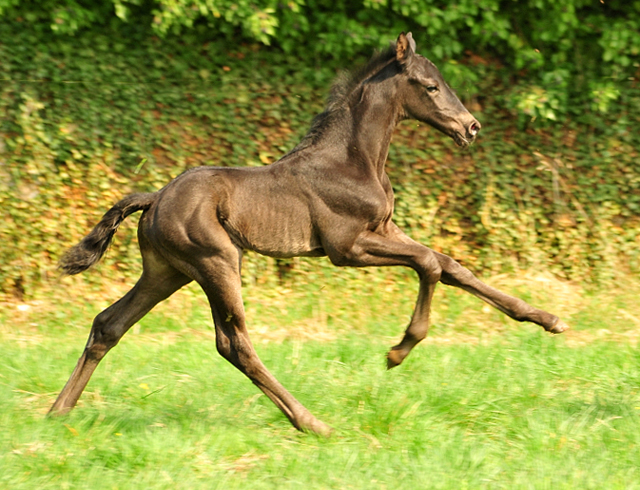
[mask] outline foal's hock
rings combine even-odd
[[[384,167],[392,133],[399,120],[412,119],[423,121],[450,136],[461,148],[471,144],[482,127],[452,92],[433,63],[416,53],[412,35],[401,33],[393,47],[373,57],[364,68],[334,86],[324,112],[317,116],[300,144],[274,164],[259,168],[224,168],[202,167],[186,171],[156,193],[130,195],[114,205],[88,235],[61,258],[60,268],[69,275],[82,272],[101,259],[120,223],[133,212],[143,211],[137,231],[144,270],[138,282],[126,295],[95,317],[87,344],[70,378],[49,412],[62,414],[73,408],[101,359],[118,343],[122,336],[154,306],[191,281],[196,281],[208,296],[215,325],[217,350],[265,393],[298,429],[328,435],[332,429],[317,419],[276,380],[257,357],[247,331],[241,292],[240,266],[244,249],[275,257],[327,256],[335,266],[407,266],[417,271],[420,287],[416,307],[402,340],[387,353],[388,368],[401,364],[413,347],[427,335],[430,305],[437,282],[465,289],[516,320],[533,322],[557,334],[568,328],[559,318],[484,284],[453,259],[417,243],[402,232],[393,221],[394,195]]]

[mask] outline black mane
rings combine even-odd
[[[386,50],[376,54],[371,58],[367,64],[352,71],[343,73],[338,76],[333,84],[328,97],[325,110],[321,115],[339,108],[353,90],[361,83],[373,75],[386,65],[392,59],[396,56],[395,45]]]
[[[308,132],[299,143],[287,156],[307,147],[318,141],[328,127],[333,123],[343,107],[349,96],[356,87],[376,73],[396,57],[396,49],[394,44],[391,47],[374,55],[369,62],[361,67],[349,72],[345,72],[339,75],[334,81],[325,105],[325,108],[323,112],[314,117]]]

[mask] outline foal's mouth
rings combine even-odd
[[[457,145],[463,148],[467,148],[475,142],[477,135],[481,128],[480,124],[476,119],[472,119],[472,123],[465,127],[463,131],[458,130],[454,129],[452,137]]]
[[[453,138],[455,142],[459,147],[463,148],[467,148],[472,145],[475,140],[475,136],[467,138],[461,133],[456,131],[453,135]]]

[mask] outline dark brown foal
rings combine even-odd
[[[328,256],[335,266],[408,266],[418,273],[420,288],[414,314],[401,342],[388,352],[388,368],[397,366],[427,334],[431,301],[437,282],[465,289],[518,321],[531,321],[556,334],[568,327],[556,317],[482,283],[459,263],[412,240],[393,223],[394,195],[384,167],[392,133],[399,120],[414,119],[428,123],[451,137],[459,146],[466,147],[474,141],[481,125],[465,108],[430,61],[416,53],[412,35],[401,34],[393,48],[374,57],[365,68],[335,87],[325,111],[315,118],[310,131],[296,148],[274,164],[259,168],[224,168],[202,167],[185,172],[156,193],[130,195],[116,204],[87,236],[61,259],[61,269],[70,275],[84,271],[101,258],[121,222],[132,212],[142,211],[138,234],[143,263],[143,275],[131,291],[95,318],[85,350],[50,412],[63,413],[73,408],[102,357],[115,346],[128,329],[158,303],[193,279],[201,286],[210,302],[219,353],[246,375],[280,408],[297,429],[328,435],[331,429],[312,415],[269,372],[257,356],[248,335],[242,300],[240,270],[243,250],[253,250],[272,257]]]

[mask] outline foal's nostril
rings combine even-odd
[[[481,127],[480,123],[476,121],[477,122],[474,122],[470,125],[468,130],[470,135],[473,137],[475,137],[479,131]]]

